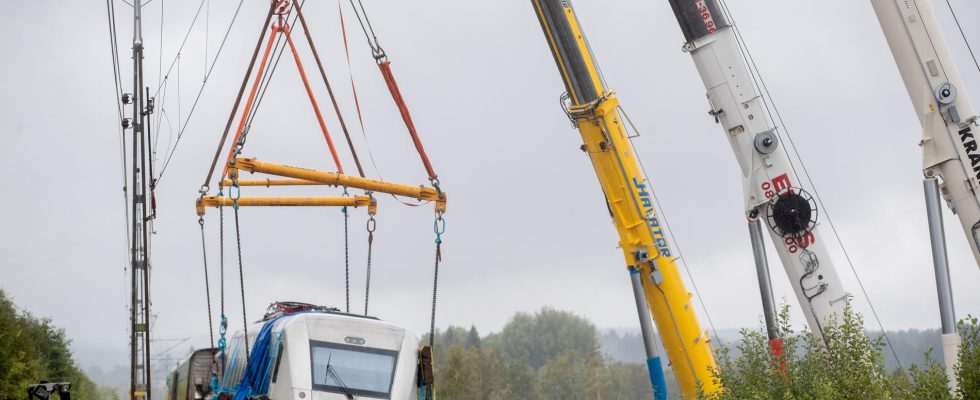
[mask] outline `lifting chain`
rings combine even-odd
[[[209,276],[207,264],[207,249],[205,239],[204,218],[200,215],[198,222],[201,230],[202,246],[203,261],[205,280],[204,278],[206,293],[206,302],[208,314],[208,320],[210,344],[211,363],[210,368],[211,378],[209,383],[214,394],[217,386],[217,366],[213,326],[213,319],[211,307],[211,303],[209,283]]]
[[[240,197],[240,189],[237,178],[237,173],[232,178],[232,184],[229,190],[229,196],[233,202],[233,206],[235,225],[235,230],[237,249],[237,254],[240,282],[240,289],[242,305],[243,329],[246,366],[248,372],[250,352],[248,341],[248,324],[245,300],[245,292],[243,271],[242,250],[240,232],[239,207],[238,200]],[[236,153],[240,153],[240,146],[239,149]]]
[[[439,267],[441,260],[441,247],[442,241],[441,237],[445,232],[446,226],[446,222],[441,212],[438,212],[434,221],[433,228],[435,235],[435,258],[434,265],[432,306],[431,311],[429,343],[430,351],[434,351],[435,327],[436,308],[437,302],[438,278]],[[430,385],[425,392],[425,396],[426,400],[432,400],[434,396],[433,392],[434,388]]]
[[[220,312],[219,327],[218,352],[221,357],[220,367],[226,366],[227,356],[226,351],[227,343],[226,337],[228,322],[225,312],[225,285],[224,278],[225,274],[224,261],[224,219],[223,206],[219,206],[219,268]],[[217,393],[218,388],[213,381],[213,393]],[[223,190],[219,190],[218,197],[224,197]]]
[[[345,312],[350,313],[350,274],[349,237],[349,214],[348,207],[344,205],[341,210],[344,216],[344,239],[345,261],[345,303],[346,305]],[[345,186],[343,194],[343,197],[350,197],[346,187]]]
[[[367,263],[366,268],[365,302],[364,311],[364,315],[368,316],[368,310],[370,290],[371,274],[372,258],[373,236],[376,226],[376,221],[373,214],[371,214],[366,224],[366,229],[368,233]]]

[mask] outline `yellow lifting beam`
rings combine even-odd
[[[386,193],[398,196],[413,198],[422,201],[431,201],[435,203],[435,209],[438,214],[446,211],[447,194],[438,189],[420,185],[414,186],[348,175],[340,173],[301,168],[261,161],[253,158],[238,158],[233,160],[229,169],[230,175],[234,178],[239,170],[255,173],[261,173],[311,182],[318,184],[356,188],[371,192]],[[281,182],[285,184],[306,184],[288,180],[260,180],[248,180],[249,183],[260,182],[261,186],[266,186],[266,182]],[[238,183],[241,187],[243,181],[239,179]]]
[[[273,179],[267,178],[265,179],[254,179],[238,180],[237,184],[242,187],[249,186],[263,186],[267,187],[276,186],[307,186],[326,185],[323,183],[312,181],[293,179]],[[222,182],[222,187],[228,187],[232,186],[233,181],[229,179],[224,179]]]
[[[375,215],[377,203],[374,198],[367,196],[323,197],[241,197],[236,200],[228,196],[206,196],[199,198],[196,202],[196,208],[198,216],[204,216],[206,207],[217,207],[238,205],[239,206],[268,206],[291,207],[323,206],[344,207],[367,207],[369,214]]]

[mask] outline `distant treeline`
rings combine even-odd
[[[72,382],[72,398],[80,400],[109,400],[115,397],[110,389],[97,387],[81,370],[73,359],[69,348],[70,342],[63,330],[54,326],[50,318],[38,318],[25,311],[20,311],[0,288],[0,400],[27,399],[27,385],[38,383],[42,380],[52,382]]]
[[[864,332],[862,318],[848,309],[843,324],[826,326],[827,343],[818,342],[807,332],[794,331],[788,324],[789,307],[784,305],[780,318],[780,331],[789,347],[798,351],[786,353],[778,367],[762,329],[725,332],[721,341],[716,338],[720,371],[717,377],[727,388],[724,392],[704,399],[822,399],[887,400],[896,399],[923,400],[946,399],[980,400],[980,327],[975,319],[964,320],[959,327],[965,342],[961,353],[960,386],[954,396],[947,391],[937,331],[913,331],[889,332],[889,337],[906,371],[900,372],[880,333]],[[589,320],[568,312],[546,308],[533,314],[516,313],[500,332],[482,336],[473,328],[450,327],[436,334],[435,366],[437,394],[440,398],[487,400],[520,398],[530,400],[651,399],[651,389],[642,342],[638,334],[607,331],[600,334]],[[670,399],[680,398],[678,386],[668,367],[667,378]]]
[[[435,365],[437,396],[444,399],[490,400],[503,399],[543,400],[548,399],[576,400],[597,399],[651,399],[651,386],[645,365],[615,361],[600,352],[597,329],[588,320],[568,312],[545,308],[533,314],[516,313],[500,332],[481,337],[475,328],[450,327],[436,334]]]
[[[938,363],[943,363],[943,356],[941,350],[941,333],[939,329],[929,329],[925,330],[911,329],[910,330],[888,331],[887,337],[902,365],[906,367],[914,363],[922,363],[924,355],[930,348],[935,350],[929,355]],[[638,330],[634,331],[626,330],[600,330],[598,338],[601,351],[616,361],[627,363],[645,363],[645,356],[642,338]],[[713,337],[713,343],[716,348],[720,348],[730,344],[736,344],[740,341],[742,336],[738,330],[730,329],[724,329],[718,331]],[[891,349],[885,348],[885,368],[890,371],[896,369],[899,365]],[[868,336],[872,338],[882,337],[881,331],[867,331]],[[731,356],[736,357],[740,355],[737,347],[732,346]],[[661,354],[665,354],[661,343],[660,345]],[[762,332],[764,328],[760,326],[757,330]]]

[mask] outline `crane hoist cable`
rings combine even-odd
[[[209,171],[202,185],[201,190],[202,195],[208,192],[208,186],[212,180],[214,171],[216,167],[229,132],[239,107],[253,69],[256,60],[260,51],[264,39],[267,32],[275,10],[275,3],[270,2],[269,10],[258,39],[246,72],[241,85],[221,138],[212,161]]]
[[[302,26],[313,56],[317,64],[320,73],[326,87],[333,106],[351,152],[360,176],[363,177],[365,176],[362,166],[358,157],[352,141],[346,124],[333,91],[318,53],[315,46],[305,18],[302,12],[302,4],[298,3],[294,3],[296,7],[296,12]]]
[[[277,20],[272,26],[272,33],[269,37],[262,59],[259,65],[259,69],[246,103],[245,111],[242,115],[233,141],[240,147],[242,143],[239,139],[246,133],[246,122],[255,99],[256,94],[261,84],[261,78],[267,64],[274,40],[280,34],[284,35],[294,57],[295,62],[324,138],[326,142],[338,173],[343,173],[342,165],[308,80],[297,50],[290,33],[290,27],[284,17],[289,11],[283,9],[288,7],[288,2],[280,0],[278,4]],[[240,154],[240,149],[234,148],[229,150],[225,167],[222,176],[227,175],[228,169],[234,162],[233,158]]]
[[[177,138],[172,147],[168,146],[169,150],[164,160],[164,164],[158,177],[158,183],[162,178],[167,169],[189,123],[198,105],[208,81],[222,53],[230,33],[236,22],[242,6],[245,0],[240,0],[233,15],[215,55],[209,67],[207,68],[206,73],[191,108],[183,122],[178,121],[180,128],[177,135]],[[167,85],[165,76],[163,85]]]
[[[381,173],[377,166],[372,153],[371,152],[370,147],[367,143],[366,131],[355,83],[351,66],[348,40],[341,2],[338,0],[338,12],[346,59],[347,63],[353,98],[359,122],[361,128],[361,132],[367,146],[369,157],[376,171],[383,180]]]
[[[397,106],[415,147],[420,157],[429,179],[433,186],[438,188],[439,183],[437,174],[434,170],[422,144],[411,116],[410,112],[393,75],[387,55],[381,47],[365,10],[362,2],[358,0],[359,10],[352,0],[350,0],[351,5],[372,50],[373,55],[385,81],[391,95]]]
[[[350,1],[351,6],[366,37],[374,58],[380,63],[380,59],[388,57],[378,43],[372,27],[361,2],[358,1],[361,11],[355,6],[353,0]],[[383,178],[375,160],[367,137],[352,71],[350,77],[353,97],[360,121],[362,136],[365,142],[369,157],[376,172]],[[419,151],[432,183],[437,186],[439,181],[430,178],[436,174],[432,170],[421,144],[417,137],[409,114],[408,120],[409,132],[418,151]],[[351,71],[348,39],[340,0],[338,0],[338,6],[342,37],[343,37],[349,72]],[[394,199],[407,206],[413,207],[428,204],[428,201],[417,204],[410,203],[396,196],[392,195]],[[381,73],[386,80],[386,86],[391,87],[388,78],[391,68],[388,68],[389,74]],[[396,104],[401,97],[400,93],[395,99]],[[403,115],[409,113],[406,108]]]
[[[956,13],[952,5],[949,0],[946,0],[946,3],[962,38],[976,67],[978,72],[980,72],[980,63],[977,58],[974,52],[971,44],[964,31]]]

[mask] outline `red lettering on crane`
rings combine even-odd
[[[695,0],[695,4],[699,11],[706,28],[709,33],[713,33],[717,31],[717,28],[710,11],[707,6],[705,0]]]
[[[792,193],[793,189],[788,174],[784,173],[774,178],[770,181],[763,182],[760,186],[764,193],[767,199],[772,199],[780,193],[785,192]],[[792,237],[788,237],[783,240],[790,254],[795,254],[800,248],[805,249],[816,242],[816,238],[812,231],[807,231],[799,235]]]

